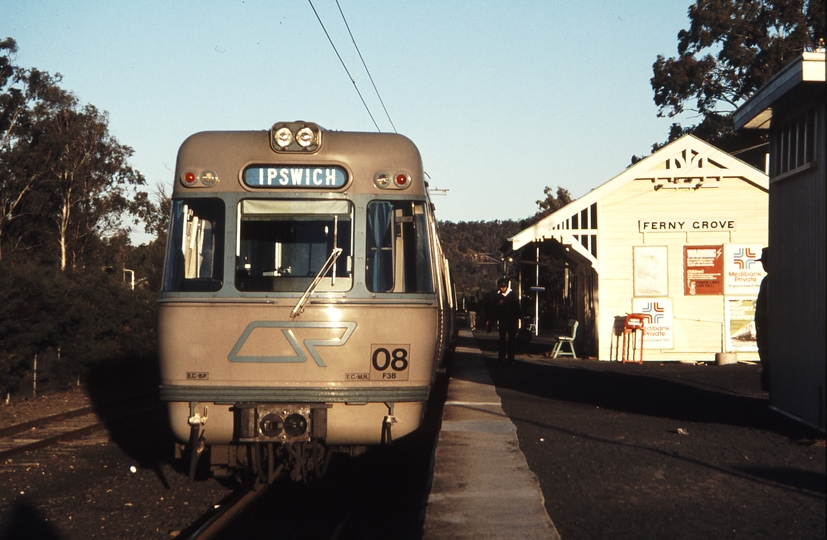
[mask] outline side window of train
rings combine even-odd
[[[163,291],[216,291],[221,288],[223,280],[223,227],[225,211],[223,200],[217,199],[190,199],[188,200],[173,200],[172,205],[170,240],[168,244],[169,252],[163,287]]]
[[[427,216],[423,202],[407,201],[373,201],[367,205],[366,262],[366,286],[372,292],[434,293],[433,287]]]
[[[240,201],[238,209],[238,235],[236,249],[235,285],[238,290],[254,292],[304,292],[320,271],[336,246],[342,251],[317,287],[316,291],[348,291],[352,285],[352,271],[353,205],[347,200],[293,200],[247,199]]]

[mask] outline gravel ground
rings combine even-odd
[[[172,458],[173,440],[161,430],[165,421],[159,409],[129,426],[116,426],[80,440],[15,456],[0,464],[0,539],[7,540],[27,538],[48,539],[133,538],[171,538],[232,491],[232,486],[225,486],[204,477],[190,486],[186,485],[186,474]],[[163,434],[149,445],[139,437],[148,433]]]
[[[130,423],[116,423],[88,438],[15,456],[0,463],[0,540],[39,539],[53,540],[124,539],[172,539],[236,488],[234,481],[223,483],[209,477],[207,460],[203,458],[194,483],[187,486],[185,464],[173,457],[174,441],[168,426],[163,406]],[[386,448],[374,450],[354,459],[336,455],[326,478],[309,486],[284,481],[268,493],[265,499],[239,517],[245,528],[235,527],[223,537],[268,538],[277,530],[279,539],[329,538],[339,522],[343,522],[338,539],[413,539],[421,537],[421,512],[427,497],[430,462],[442,406],[427,415],[424,428]],[[88,388],[33,398],[20,398],[0,407],[0,426],[21,422],[49,414],[111,400],[113,395],[132,395],[152,388],[151,376],[138,385],[139,376],[130,376],[126,370],[97,375]],[[437,385],[437,402],[444,397],[444,383]]]
[[[207,476],[207,470],[199,470],[199,479],[188,487],[182,463],[173,459],[174,441],[168,426],[165,409],[159,407],[128,423],[113,423],[104,430],[82,439],[14,456],[0,463],[0,540],[37,539],[61,540],[171,538],[232,491],[234,485],[223,485]],[[157,366],[140,362],[126,362],[97,367],[91,371],[80,389],[37,396],[13,396],[8,405],[0,403],[0,427],[68,410],[96,404],[157,389]]]
[[[759,538],[824,539],[825,535],[825,435],[768,409],[768,394],[759,389],[759,366],[752,364],[729,365],[666,363],[627,364],[573,359],[548,359],[539,354],[549,346],[533,343],[512,367],[501,366],[495,359],[496,335],[476,332],[477,343],[489,356],[488,365],[505,410],[517,427],[520,446],[533,472],[538,475],[549,514],[564,539],[623,538]]]
[[[625,364],[542,357],[547,345],[535,342],[508,368],[487,360],[505,411],[517,425],[520,446],[543,489],[547,510],[564,539],[618,538],[825,538],[825,435],[767,409],[767,394],[759,390],[757,365]],[[16,456],[0,464],[0,539],[172,538],[235,488],[209,478],[202,467],[197,481],[188,487],[182,463],[173,460],[173,442],[162,408],[128,425],[117,425],[82,440]],[[118,376],[100,374],[90,388],[0,404],[0,427],[85,404],[106,402],[113,394],[136,393],[139,378],[120,371]],[[476,332],[477,343],[489,356],[496,345],[496,335]],[[415,513],[414,502],[397,500]]]

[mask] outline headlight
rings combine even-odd
[[[296,139],[298,144],[303,148],[308,148],[314,144],[316,139],[315,134],[312,129],[308,127],[303,127],[297,134]]]
[[[313,123],[300,121],[294,122],[279,122],[273,125],[270,131],[271,147],[274,151],[279,153],[290,152],[314,152],[318,150],[322,142],[322,129],[317,125]]]
[[[293,141],[293,135],[290,129],[286,126],[278,129],[274,134],[273,138],[274,142],[278,147],[283,149],[289,146]]]

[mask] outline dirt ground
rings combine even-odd
[[[520,353],[514,366],[501,366],[496,360],[496,334],[475,333],[506,412],[517,426],[520,447],[543,489],[547,511],[565,540],[605,538],[745,538],[823,539],[825,535],[825,435],[768,409],[767,393],[760,390],[757,365],[741,364],[724,366],[671,363],[638,365],[571,359],[547,359],[541,353],[550,347],[536,341]],[[117,426],[82,440],[13,457],[0,464],[0,539],[171,538],[233,489],[199,473],[199,480],[188,487],[181,463],[173,459],[171,439],[165,417],[152,413],[134,425]],[[87,392],[76,389],[71,392],[13,399],[9,405],[0,403],[0,427],[91,403]],[[118,390],[109,374],[92,392],[98,404],[109,399],[101,389]]]
[[[550,346],[535,342],[519,354],[513,366],[502,366],[496,359],[496,333],[476,332],[476,342],[482,350],[506,412],[517,427],[520,446],[533,472],[538,475],[549,514],[564,540],[602,538],[745,538],[824,539],[825,535],[825,435],[768,408],[768,393],[761,391],[757,364],[730,365],[666,363],[627,364],[575,359],[549,359],[540,354]]]

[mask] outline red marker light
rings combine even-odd
[[[188,171],[184,173],[183,178],[182,178],[184,185],[189,186],[194,186],[197,180],[197,176],[193,171]]]
[[[397,186],[402,187],[406,186],[409,180],[408,176],[406,174],[402,173],[398,173],[395,177],[395,182]]]

